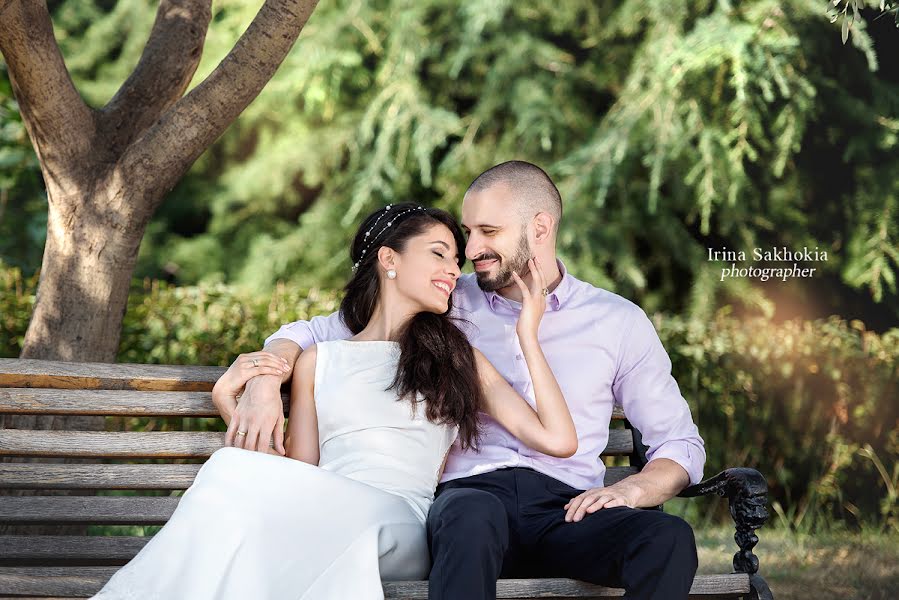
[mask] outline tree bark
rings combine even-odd
[[[236,45],[209,77],[187,96],[182,96],[197,67],[211,14],[209,0],[162,0],[147,44],[137,67],[108,105],[99,111],[89,108],[78,94],[67,71],[54,36],[44,0],[0,0],[0,52],[4,56],[27,130],[37,151],[47,189],[49,204],[48,233],[35,309],[26,334],[22,357],[48,359],[114,362],[135,258],[146,226],[167,193],[195,161],[262,90],[291,49],[318,0],[267,0]]]
[[[147,225],[166,195],[202,153],[259,94],[293,46],[319,0],[267,0],[239,41],[214,72],[189,95],[183,95],[199,64],[211,15],[210,0],[161,0],[152,31],[138,65],[107,106],[99,110],[88,107],[77,92],[56,42],[45,0],[0,0],[0,46],[27,132],[39,158],[48,196],[48,229],[35,307],[20,357],[70,361],[115,362],[136,257]],[[103,417],[64,417],[6,416],[0,419],[0,428],[103,430]],[[78,527],[50,527],[40,533],[82,533]],[[19,528],[0,527],[0,533],[15,533]]]

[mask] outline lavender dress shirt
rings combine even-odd
[[[701,481],[705,459],[704,445],[671,371],[671,362],[646,314],[635,304],[611,292],[597,288],[570,275],[559,260],[563,280],[547,298],[547,310],[541,322],[538,336],[541,347],[566,399],[578,433],[580,447],[571,458],[555,458],[528,448],[487,414],[480,415],[483,426],[479,452],[463,451],[458,443],[452,447],[441,481],[446,481],[509,467],[526,466],[581,490],[603,486],[605,467],[599,456],[608,443],[610,421],[614,403],[622,406],[628,419],[641,432],[649,460],[668,458],[685,468],[692,485]],[[478,288],[474,273],[461,276],[453,295],[455,315],[469,321],[462,326],[473,346],[477,347],[530,405],[535,406],[533,387],[515,330],[521,305],[493,292],[484,292]],[[317,342],[347,338],[352,335],[337,313],[285,325],[266,340],[289,339],[304,349]]]

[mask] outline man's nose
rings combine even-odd
[[[475,234],[470,234],[465,248],[465,254],[468,259],[473,261],[474,259],[482,253],[481,244]]]

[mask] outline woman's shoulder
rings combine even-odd
[[[318,355],[320,351],[320,346],[325,343],[319,342],[308,347],[303,351],[301,352],[296,362],[296,369],[302,372],[314,371]]]

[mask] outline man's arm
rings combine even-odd
[[[262,374],[250,379],[247,383],[237,405],[227,417],[229,426],[224,445],[266,452],[273,440],[275,450],[282,455],[287,454],[284,445],[284,414],[280,391],[282,384],[291,378],[296,361],[302,351],[317,342],[348,338],[351,334],[336,311],[327,317],[315,317],[309,321],[299,321],[282,326],[278,331],[266,340],[264,350],[244,356],[244,360],[264,357],[287,365],[283,375]],[[223,377],[228,377],[231,370],[236,368],[237,360]]]
[[[705,457],[704,443],[692,419],[689,408],[671,374],[671,362],[651,322],[642,310],[635,307],[630,327],[622,337],[613,389],[613,393],[632,425],[640,431],[644,442],[649,448],[646,455],[649,462],[641,471],[610,486],[588,490],[566,505],[568,521],[579,521],[584,515],[600,509],[618,506],[641,507],[657,506],[672,498],[688,485],[701,481]]]

